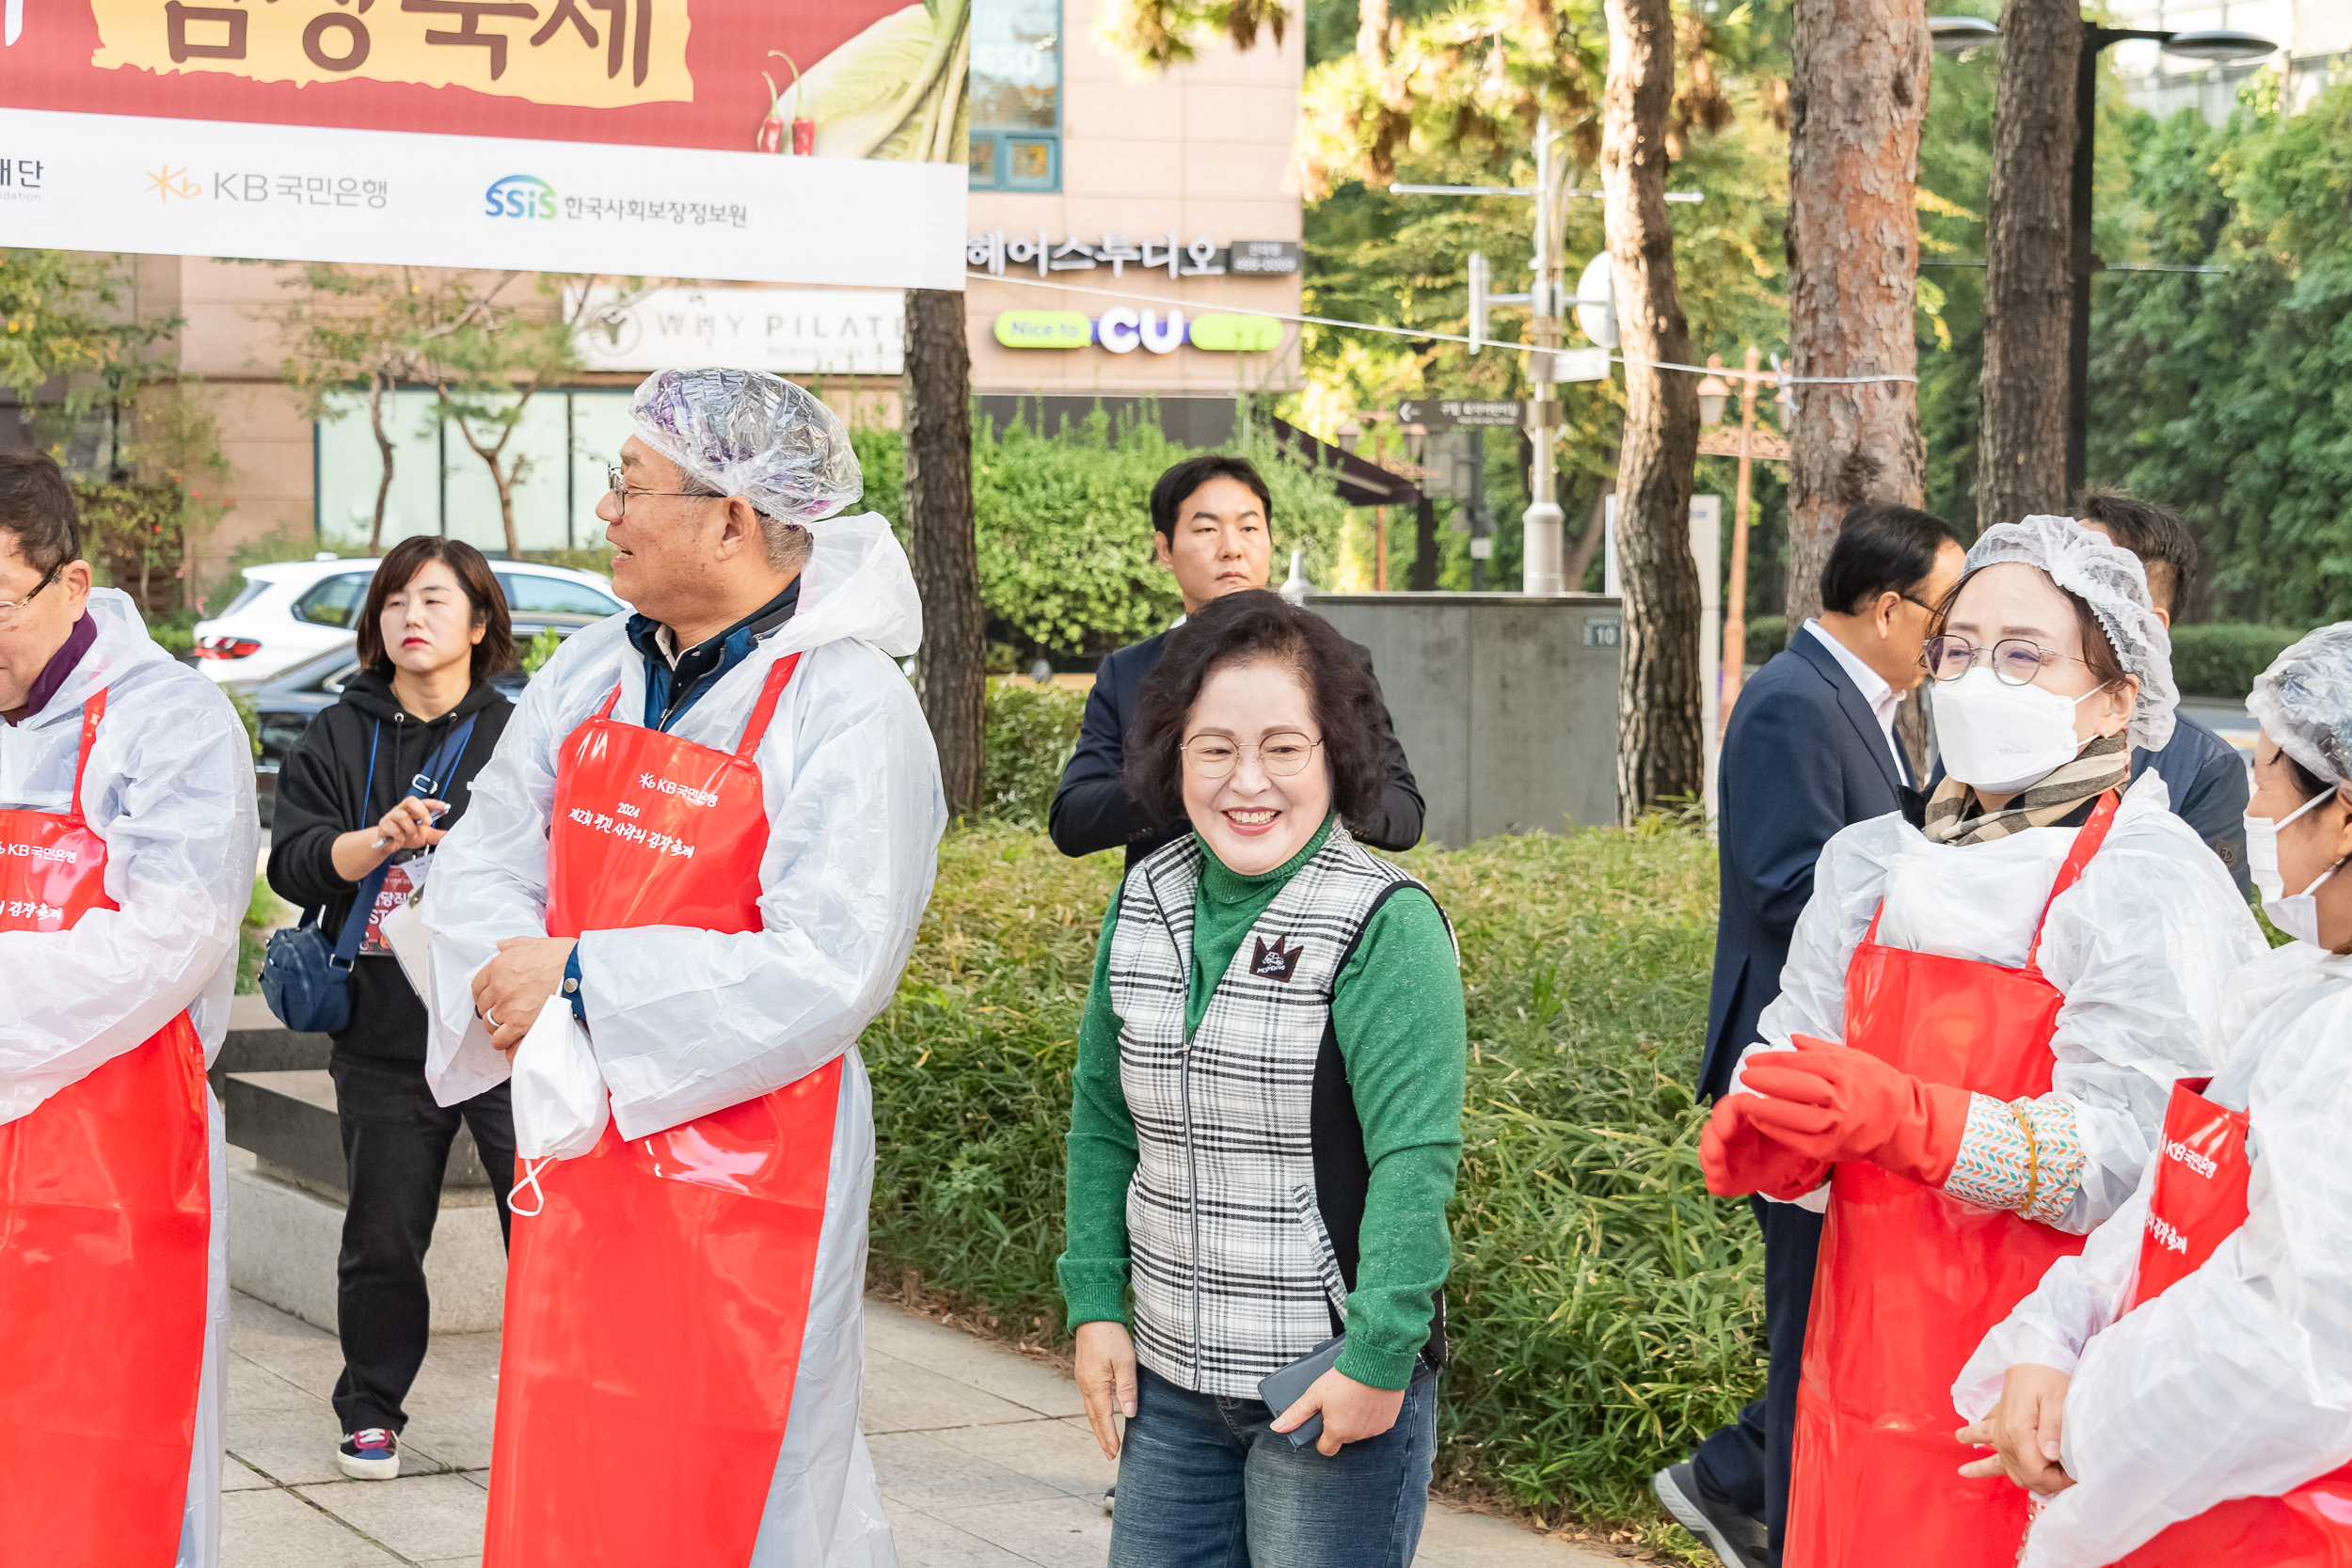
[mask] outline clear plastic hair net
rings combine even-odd
[[[726,495],[742,496],[763,514],[787,523],[804,526],[839,512],[862,497],[863,479],[848,433],[830,408],[797,385],[762,372],[718,368],[659,371],[643,382],[632,398],[631,416],[637,436],[692,476]]]
[[[2317,776],[2342,786],[2352,782],[2352,621],[2315,629],[2284,651],[2258,679],[2245,705],[2284,752]]]
[[[2137,700],[2127,734],[2133,747],[2158,751],[2170,740],[2179,696],[2170,668],[2170,642],[2165,625],[2153,610],[2143,568],[2137,557],[2069,517],[2039,515],[1987,529],[1968,552],[1964,565],[1969,573],[1992,564],[2019,561],[2042,568],[2059,587],[2085,600],[2096,616],[2125,672],[2138,679]]]

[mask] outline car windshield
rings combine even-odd
[[[519,572],[499,576],[512,611],[520,614],[578,614],[604,617],[617,612],[623,608],[616,599],[589,585],[564,578]]]

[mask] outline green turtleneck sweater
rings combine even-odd
[[[1348,1344],[1338,1370],[1371,1387],[1403,1389],[1425,1341],[1452,1255],[1445,1215],[1458,1169],[1467,1050],[1464,1003],[1456,955],[1435,902],[1417,888],[1390,896],[1375,911],[1333,987],[1333,1023],[1363,1133],[1370,1176],[1356,1280],[1346,1311]],[[1068,1249],[1057,1264],[1071,1328],[1094,1321],[1125,1321],[1130,1256],[1124,1204],[1137,1161],[1136,1132],[1120,1084],[1120,1033],[1105,976],[1120,904],[1114,896],[1098,942],[1092,984],[1080,1029],[1068,1159],[1066,1214]],[[1328,820],[1295,856],[1273,872],[1243,877],[1207,852],[1197,897],[1186,1014],[1187,1033],[1197,1030],[1217,984],[1265,908],[1330,835]]]

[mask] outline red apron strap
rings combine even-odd
[[[593,717],[594,721],[600,721],[608,720],[621,694],[622,687],[617,682],[613,689]]]
[[[802,655],[796,652],[776,660],[771,667],[749,718],[744,734],[736,754],[739,760],[748,763],[752,760],[768,726],[784,689],[793,674]]]
[[[85,702],[70,814],[71,819],[78,823],[84,819],[82,798],[83,780],[99,724],[104,713],[106,703],[106,690],[103,688]]]
[[[2038,923],[2026,968],[2038,970],[2038,955],[2049,910],[2058,896],[2074,885],[2101,846],[2120,806],[2120,798],[2115,790],[2104,792],[2087,822],[2080,830],[2056,879]]]

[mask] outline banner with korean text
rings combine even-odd
[[[969,0],[803,0],[786,8],[755,0],[0,0],[0,244],[99,250],[668,276],[748,281],[958,289],[963,285]]]

